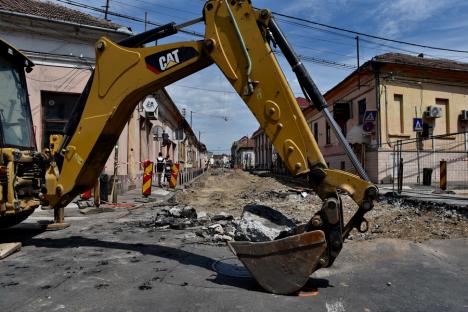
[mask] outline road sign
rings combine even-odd
[[[364,122],[375,122],[377,118],[377,111],[366,111],[364,115]]]
[[[154,113],[156,110],[158,106],[158,105],[154,97],[149,96],[144,100],[142,105],[145,111],[146,112],[150,113]]]
[[[418,132],[422,132],[423,130],[423,122],[422,118],[413,118],[413,131]]]

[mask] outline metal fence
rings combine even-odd
[[[442,183],[445,178],[449,187],[468,187],[468,131],[459,133],[403,140],[398,140],[393,148],[393,185],[394,191],[401,193],[403,185],[414,185],[437,186],[441,181],[441,172],[440,167],[446,165],[446,175],[442,174]]]
[[[178,176],[177,185],[183,185],[191,181],[195,178],[203,174],[206,170],[203,168],[186,168],[182,170],[180,170]]]

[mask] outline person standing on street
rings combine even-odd
[[[165,173],[164,171],[165,180],[168,184],[170,180],[171,179],[172,171],[172,167],[173,163],[169,156],[170,155],[166,155],[165,162]]]
[[[165,161],[163,157],[161,152],[160,151],[156,160],[156,169],[158,185],[160,187],[162,187],[162,177],[165,166]]]

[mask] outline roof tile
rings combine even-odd
[[[50,19],[75,23],[92,26],[107,28],[115,30],[122,27],[106,20],[97,18],[88,14],[49,2],[34,0],[0,0],[0,10],[2,10],[38,16]]]
[[[461,71],[468,71],[468,63],[463,63],[445,59],[433,58],[429,58],[422,56],[414,56],[406,54],[398,53],[387,53],[373,57],[373,61],[385,63],[397,64],[404,65],[424,67],[439,69]]]

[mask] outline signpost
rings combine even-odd
[[[413,131],[418,132],[422,132],[423,130],[423,122],[422,118],[413,118]]]
[[[364,123],[367,122],[375,122],[377,118],[377,111],[373,110],[374,111],[366,111],[364,115],[364,120],[363,118]]]
[[[375,130],[375,125],[377,118],[377,111],[373,110],[371,111],[366,111],[364,115],[363,122],[363,131],[369,135],[369,134],[373,134]]]

